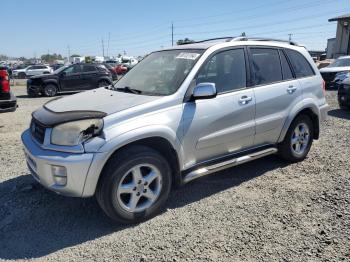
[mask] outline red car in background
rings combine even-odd
[[[15,96],[10,90],[10,81],[8,72],[6,67],[0,67],[0,113],[3,112],[12,112],[16,110],[17,106],[17,100]]]
[[[125,65],[121,64],[118,64],[115,68],[116,71],[118,75],[122,75],[126,73],[128,70],[128,69]]]

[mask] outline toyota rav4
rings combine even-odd
[[[324,82],[312,59],[305,48],[294,43],[279,40],[239,37],[203,41],[151,53],[115,84],[52,101],[33,112],[30,128],[22,134],[26,160],[33,177],[45,187],[62,195],[80,197],[96,196],[99,204],[106,214],[114,220],[126,223],[136,223],[149,218],[160,212],[168,197],[171,188],[208,174],[275,153],[292,163],[305,159],[314,140],[319,138],[321,122],[326,118],[328,109],[325,97]]]

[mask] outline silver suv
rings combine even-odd
[[[196,178],[268,155],[278,153],[283,159],[293,162],[304,160],[309,151],[313,140],[319,138],[320,124],[326,117],[328,108],[325,98],[324,83],[320,74],[306,49],[294,43],[268,39],[230,38],[203,41],[151,53],[113,86],[97,89],[51,101],[33,113],[30,128],[21,134],[27,163],[34,178],[47,188],[63,195],[79,197],[89,197],[95,195],[102,209],[112,219],[126,223],[136,223],[154,216],[163,208],[172,186],[184,184]]]

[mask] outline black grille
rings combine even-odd
[[[46,128],[44,126],[37,122],[33,120],[32,119],[30,128],[32,136],[40,143],[42,144],[43,143],[45,138],[45,134]]]

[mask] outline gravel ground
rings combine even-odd
[[[24,86],[12,88],[18,97],[19,109],[14,113],[0,114],[0,259],[31,259],[61,261],[83,260],[148,261],[258,261],[350,261],[350,173],[349,169],[350,143],[350,113],[339,110],[335,99],[336,93],[332,91],[327,92],[327,99],[331,107],[330,116],[326,123],[320,140],[315,141],[307,159],[301,163],[287,164],[272,156],[218,173],[193,182],[172,192],[165,211],[153,219],[135,226],[124,226],[112,223],[99,208],[94,198],[86,199],[76,199],[59,196],[44,189],[33,181],[28,173],[21,147],[20,134],[29,124],[31,112],[49,99],[45,98],[26,98]]]

